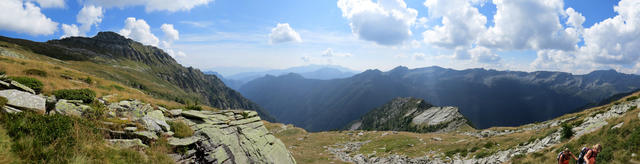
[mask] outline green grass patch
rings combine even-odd
[[[59,99],[74,100],[81,100],[85,103],[92,103],[96,96],[96,94],[93,90],[87,89],[64,89],[60,90],[57,90],[52,93]]]
[[[168,121],[166,122],[170,125],[171,129],[174,133],[174,137],[183,138],[192,136],[194,132],[187,124],[181,121]]]
[[[34,78],[28,77],[9,77],[10,79],[22,84],[32,89],[37,93],[40,93],[42,90],[44,86],[44,84],[39,80]]]
[[[391,136],[386,136],[379,139],[375,139],[368,143],[363,145],[359,151],[363,154],[369,154],[375,151],[379,153],[384,153],[391,154],[395,153],[406,152],[406,150],[411,148],[419,143],[419,142],[415,137],[411,137],[402,135],[389,135]]]

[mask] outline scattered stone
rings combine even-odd
[[[142,143],[143,142],[139,139],[108,139],[107,141],[112,145],[118,148],[126,149],[129,148],[148,148],[148,146]]]
[[[180,116],[182,112],[182,109],[173,109],[175,110],[170,110],[169,113],[170,115],[175,117],[176,116]]]
[[[22,111],[12,107],[6,105],[4,106],[3,107],[4,111],[7,113],[17,113],[22,112]]]
[[[623,126],[624,122],[622,122],[612,127],[611,129],[615,129],[619,128]]]
[[[8,99],[7,105],[22,110],[30,110],[43,114],[46,112],[46,106],[45,108],[46,101],[43,97],[32,94],[14,89],[10,89],[8,90],[4,90],[0,91],[0,96],[4,97]]]
[[[158,138],[158,137],[154,132],[144,131],[138,131],[133,133],[136,138],[139,138],[146,142],[147,142],[159,139]]]
[[[10,84],[11,84],[11,88],[17,89],[23,91],[28,92],[32,94],[35,94],[35,91],[32,89],[16,81],[11,81]]]
[[[363,136],[365,134],[362,132],[360,132],[356,134],[359,136]]]
[[[432,137],[431,139],[435,141],[441,141],[444,139],[437,137]]]
[[[5,89],[7,89],[11,88],[11,84],[4,81],[1,81],[0,79],[0,88]]]

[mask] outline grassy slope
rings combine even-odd
[[[327,152],[326,146],[348,142],[372,140],[358,151],[350,154],[353,155],[361,153],[366,155],[375,152],[375,156],[387,156],[391,154],[399,154],[411,157],[418,157],[425,156],[430,151],[435,151],[448,155],[459,154],[468,158],[475,156],[485,156],[501,150],[505,150],[521,144],[525,144],[548,135],[559,129],[559,126],[504,135],[484,138],[477,138],[455,132],[447,133],[419,133],[399,132],[395,134],[383,131],[335,131],[312,133],[308,133],[304,130],[287,125],[286,131],[281,128],[285,125],[269,123],[267,127],[279,138],[284,142],[293,154],[297,161],[301,163],[327,163],[332,162],[341,163]],[[632,152],[640,155],[640,121],[637,116],[640,110],[636,109],[619,118],[610,120],[608,125],[597,131],[580,137],[565,140],[561,143],[541,151],[518,157],[512,159],[514,163],[554,163],[555,158],[561,147],[568,147],[576,154],[583,145],[592,145],[599,142],[605,146],[599,157],[599,163],[626,163],[630,160],[640,161],[640,156],[631,157]],[[577,116],[571,123],[600,112],[607,109],[616,102],[602,106],[591,108],[580,112],[564,115],[553,120],[559,120]],[[488,128],[495,131],[514,130],[533,126],[537,124],[530,124],[517,127],[500,127]],[[625,122],[621,128],[613,130],[610,128],[621,122]],[[472,129],[465,129],[460,132],[469,131],[477,131]],[[444,140],[440,141],[434,140],[435,136]],[[362,136],[355,135],[359,132],[364,132]],[[626,101],[627,96],[618,101]],[[639,92],[629,96],[639,95]]]

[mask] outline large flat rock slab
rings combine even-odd
[[[40,113],[45,113],[46,111],[45,105],[46,103],[46,99],[40,96],[32,94],[27,92],[21,91],[14,89],[10,89],[8,90],[4,90],[0,91],[0,96],[4,97],[8,99],[7,105],[22,110],[31,110]]]

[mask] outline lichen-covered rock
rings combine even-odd
[[[133,132],[135,138],[138,138],[146,142],[147,142],[159,139],[158,138],[158,137],[154,132],[144,131],[136,131],[138,132]]]
[[[180,113],[186,118],[181,118],[193,123],[191,127],[195,132],[194,136],[182,139],[170,139],[170,144],[175,146],[188,145],[194,145],[195,155],[189,156],[188,155],[182,156],[177,163],[194,161],[197,163],[276,163],[278,164],[295,163],[294,159],[281,141],[273,136],[264,126],[260,119],[254,111],[247,111],[227,110],[218,112],[206,111],[195,111],[191,110]]]
[[[4,90],[0,91],[0,96],[4,97],[8,99],[7,105],[22,110],[30,110],[34,111],[38,113],[43,113],[47,112],[45,107],[46,101],[43,97],[14,89],[10,89],[8,90]]]
[[[173,110],[169,110],[169,114],[172,114],[170,115],[175,117],[176,116],[180,116],[182,112],[182,109],[175,109]]]
[[[144,117],[143,117],[138,120],[144,125],[145,129],[155,132],[162,133],[160,132],[166,131],[170,131],[170,127],[166,122],[164,116],[161,111],[157,110],[156,110],[148,112]]]
[[[73,116],[82,116],[82,114],[86,111],[91,109],[91,107],[79,103],[75,101],[61,99],[55,105],[55,110],[54,108],[55,113],[64,115]]]
[[[28,92],[32,94],[35,94],[35,91],[32,89],[16,81],[11,81],[10,84],[11,84],[11,88],[17,89],[23,91]]]
[[[202,139],[202,138],[195,136],[191,136],[193,137],[179,138],[172,137],[168,139],[168,144],[172,146],[186,146],[194,144]]]

